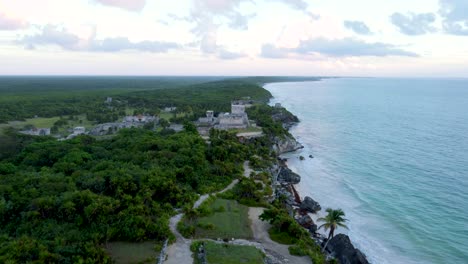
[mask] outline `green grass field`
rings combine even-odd
[[[244,246],[225,244],[220,244],[209,241],[205,241],[205,247],[207,258],[207,263],[220,264],[237,264],[241,263],[248,264],[259,264],[264,263],[264,256],[262,252],[256,248],[251,246]]]
[[[214,239],[221,238],[240,238],[247,239],[252,238],[252,232],[250,226],[250,221],[248,217],[248,207],[244,206],[233,200],[217,199],[209,206],[216,212],[210,215],[196,219],[195,238],[210,238]],[[224,211],[220,212],[219,207],[224,208]]]
[[[109,245],[106,250],[115,262],[116,264],[139,263],[154,263],[157,256],[160,252],[156,252],[155,247],[156,246],[154,242],[143,242],[139,243],[121,242],[112,242],[107,244]]]

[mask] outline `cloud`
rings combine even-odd
[[[109,6],[116,7],[130,11],[140,11],[144,8],[146,4],[146,0],[93,0],[96,2],[103,5]]]
[[[218,31],[223,22],[227,27],[238,30],[248,30],[248,20],[255,15],[253,14],[244,15],[240,12],[239,7],[242,2],[250,2],[250,0],[194,0],[189,17],[180,17],[173,15],[170,16],[176,20],[182,20],[195,24],[191,31],[196,36],[196,42],[200,47],[201,51],[206,54],[214,54],[221,58],[227,58],[236,57],[234,53],[230,54],[222,47],[218,45]]]
[[[464,0],[440,0],[440,8],[439,13],[443,19],[443,28],[446,33],[457,35],[461,35],[468,36],[468,1]]]
[[[0,30],[16,30],[24,28],[28,26],[29,25],[25,22],[19,19],[11,18],[6,16],[6,14],[0,13]]]
[[[404,14],[396,12],[398,13],[393,13],[390,17],[391,23],[398,28],[401,33],[408,35],[421,35],[433,32],[437,29],[430,25],[435,22],[436,18],[435,14],[431,13],[423,13],[419,14],[411,13]]]
[[[164,53],[179,46],[176,43],[168,42],[150,41],[132,42],[127,38],[123,37],[118,37],[116,38],[108,38],[101,40],[93,40],[90,45],[88,49],[89,51],[108,52],[117,52],[127,50],[133,50],[145,52],[160,53]]]
[[[69,32],[65,29],[61,27],[53,25],[45,25],[39,33],[32,35],[27,35],[20,39],[19,42],[25,45],[30,49],[34,49],[38,45],[56,45],[69,50],[74,50],[78,49],[79,44],[80,40],[79,37]]]
[[[262,47],[261,56],[267,58],[310,58],[319,56],[338,57],[362,57],[371,56],[375,57],[394,56],[419,57],[418,54],[404,50],[392,44],[380,43],[369,43],[352,38],[348,38],[332,40],[321,38],[309,39],[301,41],[297,47],[293,48],[280,48],[270,44],[264,44]]]
[[[292,8],[305,11],[308,7],[308,3],[302,0],[275,0],[273,1],[281,2],[291,7]]]
[[[281,48],[277,47],[272,44],[263,44],[261,50],[261,57],[267,58],[271,58],[276,59],[284,58],[288,57],[289,50],[285,48]]]
[[[232,60],[242,58],[247,56],[246,54],[242,53],[240,53],[229,51],[223,48],[220,48],[218,52],[218,58],[226,60]]]
[[[418,55],[412,52],[408,52],[393,45],[384,43],[369,43],[352,38],[348,38],[332,40],[321,38],[316,39],[310,39],[301,41],[299,45],[295,50],[298,53],[303,54],[318,53],[334,57],[349,57],[372,56],[380,57],[387,56],[404,56],[417,57]]]
[[[364,22],[358,21],[352,21],[346,20],[345,22],[344,20],[344,25],[346,28],[351,30],[357,34],[364,35],[371,35],[373,34],[369,28]]]
[[[31,35],[27,35],[18,40],[18,43],[23,44],[28,49],[34,49],[38,46],[54,45],[62,48],[66,50],[77,51],[106,52],[116,52],[130,50],[140,51],[144,52],[161,53],[167,52],[171,49],[175,49],[179,47],[179,45],[173,42],[151,41],[146,40],[138,42],[133,42],[124,37],[107,38],[100,40],[95,38],[96,34],[95,30],[92,35],[88,39],[84,39],[66,30],[65,28],[54,25],[47,25],[43,27],[39,33]]]

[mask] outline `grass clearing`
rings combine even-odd
[[[226,244],[221,244],[209,241],[205,241],[205,249],[208,263],[229,264],[237,264],[241,263],[250,264],[260,264],[264,263],[264,255],[261,251],[254,247],[250,246],[245,246]],[[200,262],[195,261],[196,264]]]
[[[138,243],[122,242],[109,242],[106,250],[115,262],[116,264],[137,263],[154,263],[157,256],[160,252],[156,252],[155,247],[156,246],[155,242],[142,242]]]
[[[210,238],[214,239],[221,238],[239,238],[248,239],[252,238],[252,231],[250,225],[250,221],[248,217],[248,207],[240,204],[236,201],[233,200],[217,199],[210,205],[210,209],[213,210],[213,214],[196,219],[195,224],[195,238]]]

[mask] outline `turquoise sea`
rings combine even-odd
[[[337,229],[349,235],[354,244],[364,252],[372,263],[468,263],[468,80],[458,79],[391,79],[369,78],[341,78],[310,82],[282,83],[268,84],[264,87],[273,94],[274,98],[271,103],[279,102],[298,117],[302,121],[290,131],[306,148],[287,155],[289,167],[303,176],[298,188],[302,196],[309,195],[320,203],[323,207],[343,208],[347,217],[349,230]],[[299,155],[306,157],[304,161],[299,160]],[[313,159],[308,158],[309,154],[314,155]]]

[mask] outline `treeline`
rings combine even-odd
[[[128,107],[152,110],[169,106],[186,107],[190,105],[199,116],[207,109],[212,109],[216,111],[228,111],[230,100],[250,95],[254,99],[264,101],[271,97],[270,93],[251,81],[235,80],[224,80],[220,81],[215,77],[48,77],[1,77],[0,82],[0,123],[17,120],[22,120],[36,116],[47,117],[86,114],[93,117],[92,121],[111,121],[109,117],[116,113],[121,113],[122,108]],[[112,107],[104,103],[107,96],[113,97]]]
[[[181,208],[194,202],[197,193],[210,192],[224,187],[235,177],[241,176],[242,162],[255,149],[239,143],[235,136],[226,132],[212,133],[212,144],[208,145],[201,139],[192,126],[188,124],[185,132],[175,134],[157,133],[141,129],[122,130],[117,136],[109,140],[96,140],[87,136],[81,136],[69,141],[59,141],[49,138],[38,138],[16,139],[9,151],[0,163],[0,263],[11,261],[21,263],[32,261],[69,263],[90,262],[110,262],[102,245],[109,241],[133,241],[162,240],[171,236],[168,226],[168,218],[174,214],[174,208]]]

